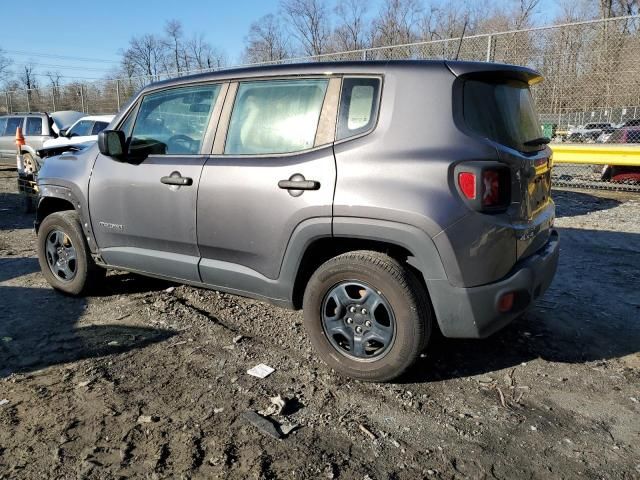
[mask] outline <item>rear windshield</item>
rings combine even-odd
[[[497,83],[477,80],[468,80],[464,82],[463,99],[463,112],[465,123],[473,132],[503,145],[522,151],[530,151],[543,149],[545,145],[525,146],[524,143],[542,137],[542,131],[532,97],[527,84],[519,81],[510,81]]]

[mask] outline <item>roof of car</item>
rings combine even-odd
[[[4,113],[0,114],[0,116],[5,116],[9,117],[18,116],[43,116],[47,115],[46,113],[42,112],[13,112],[11,113]]]
[[[253,66],[227,69],[218,71],[194,74],[153,83],[144,88],[140,93],[161,88],[211,80],[227,80],[276,76],[303,75],[317,75],[330,74],[336,72],[348,74],[383,74],[391,70],[414,69],[418,68],[433,69],[447,68],[456,76],[471,73],[509,72],[514,77],[527,81],[538,81],[542,78],[539,73],[526,67],[494,63],[438,60],[388,60],[385,61],[316,62]]]
[[[97,121],[111,122],[115,116],[116,115],[92,115],[90,116],[84,116],[77,120],[78,121],[84,120]]]

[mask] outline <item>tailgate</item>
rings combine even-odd
[[[519,197],[518,208],[511,210],[511,217],[515,230],[517,244],[516,253],[517,261],[525,258],[541,248],[548,241],[555,215],[555,206],[551,197],[551,152],[549,148],[545,148],[534,155],[525,155],[513,152],[500,151],[500,155],[504,161],[512,166],[514,193]]]

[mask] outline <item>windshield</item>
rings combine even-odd
[[[68,135],[69,137],[80,136],[86,136],[90,135],[91,130],[93,126],[93,121],[89,120],[82,120],[78,122],[69,130]]]
[[[476,80],[467,80],[464,85],[463,102],[463,114],[466,125],[475,133],[501,144],[520,151],[533,151],[545,148],[543,143],[528,146],[524,143],[543,137],[541,127],[531,94],[527,84],[520,81],[492,82]]]

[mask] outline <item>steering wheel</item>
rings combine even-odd
[[[178,134],[170,137],[167,141],[167,145],[174,145],[183,151],[178,153],[194,153],[192,148],[196,146],[196,141],[190,137],[186,135],[182,134]]]

